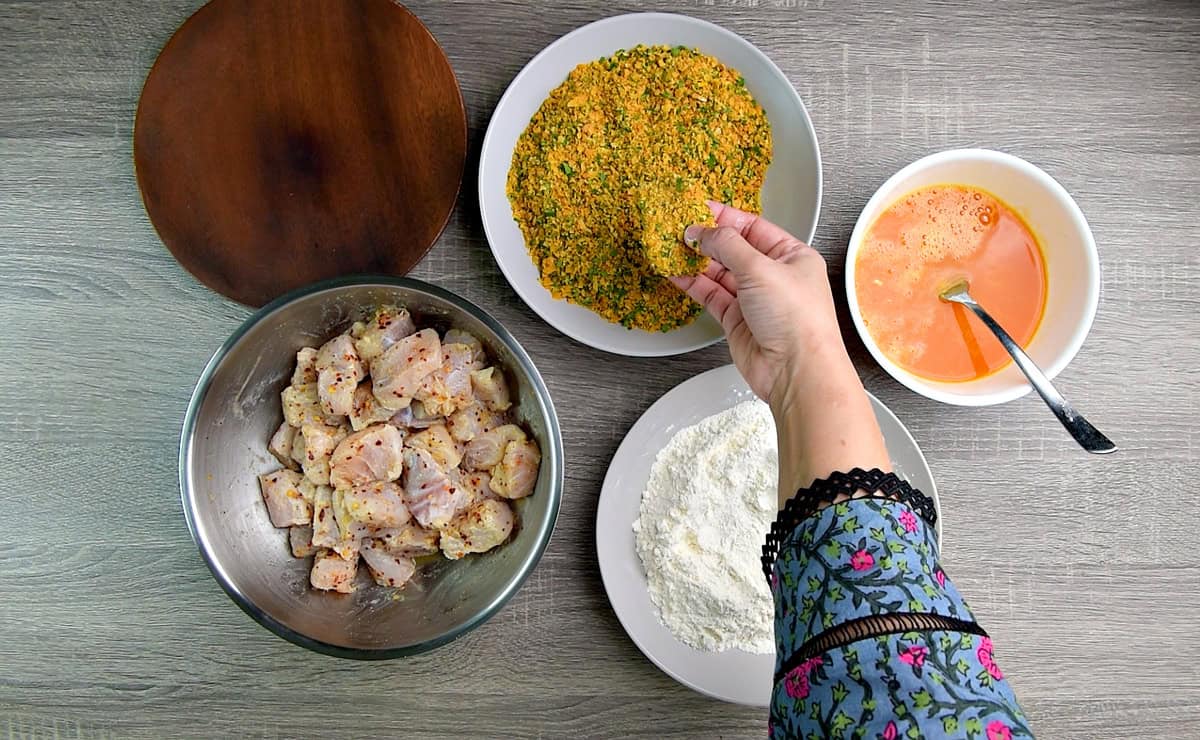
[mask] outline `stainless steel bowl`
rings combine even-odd
[[[286,295],[256,312],[218,349],[202,373],[187,410],[180,446],[180,481],[184,511],[193,537],[206,563],[229,596],[254,619],[281,637],[319,652],[357,659],[385,659],[423,652],[449,642],[487,620],[518,590],[548,545],[557,516],[563,488],[563,449],[556,413],[542,378],[521,346],[495,319],[473,304],[438,287],[412,279],[370,276],[326,281]],[[308,586],[309,561],[291,557],[285,531],[271,527],[257,484],[257,475],[279,467],[265,445],[281,419],[280,392],[288,383],[298,348],[321,344],[373,307],[389,303],[407,306],[421,327],[460,328],[479,336],[492,357],[504,367],[514,388],[517,416],[537,440],[544,455],[535,494],[517,503],[518,525],[510,542],[494,551],[455,562],[441,560],[423,566],[403,591],[366,587],[349,596],[318,592]]]

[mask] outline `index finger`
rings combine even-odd
[[[726,226],[737,230],[747,242],[768,256],[774,258],[783,252],[792,249],[796,243],[803,243],[781,227],[758,215],[745,212],[716,201],[708,201],[709,208],[713,213],[718,226]]]

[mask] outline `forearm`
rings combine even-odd
[[[816,343],[813,351],[790,362],[771,394],[770,404],[776,423],[779,447],[779,503],[781,507],[799,489],[835,471],[856,468],[890,470],[890,461],[870,402],[840,338]]]

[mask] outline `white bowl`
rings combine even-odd
[[[479,197],[483,225],[495,259],[515,291],[542,318],[567,336],[592,347],[627,356],[666,356],[695,350],[719,341],[723,335],[719,324],[706,314],[688,325],[663,334],[629,329],[609,322],[587,309],[554,298],[539,281],[538,270],[529,255],[506,194],[506,180],[517,140],[550,92],[577,66],[637,45],[682,45],[696,48],[739,71],[756,100],[763,106],[773,131],[774,155],[762,189],[763,214],[805,241],[811,241],[816,227],[822,190],[820,157],[815,134],[803,103],[781,70],[757,48],[736,34],[710,23],[679,14],[643,13],[611,17],[580,28],[559,39],[533,58],[512,82],[495,109],[483,142],[479,176]]]
[[[876,361],[901,384],[931,399],[955,405],[982,406],[1007,402],[1027,394],[1032,388],[1016,366],[1011,363],[999,371],[975,380],[956,382],[931,381],[906,370],[887,358],[863,324],[855,289],[857,253],[871,225],[883,211],[901,197],[918,188],[940,184],[974,186],[992,193],[1011,207],[1030,225],[1043,250],[1047,275],[1047,297],[1042,322],[1025,350],[1051,379],[1064,369],[1075,356],[1092,326],[1098,303],[1100,278],[1097,248],[1085,217],[1073,199],[1061,185],[1041,169],[1015,156],[985,149],[959,149],[932,154],[909,165],[887,180],[871,198],[859,217],[847,248],[845,276],[849,307],[857,331]]]

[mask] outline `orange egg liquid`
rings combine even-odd
[[[969,281],[971,294],[1020,345],[1026,346],[1038,328],[1046,302],[1047,284],[1043,255],[1034,233],[1012,209],[987,191],[954,185],[937,185],[916,190],[894,203],[875,220],[860,248],[856,261],[855,289],[862,319],[870,335],[889,359],[918,376],[937,381],[966,381],[984,377],[1012,361],[993,334],[966,307],[942,302],[938,297],[940,290],[961,277]]]

